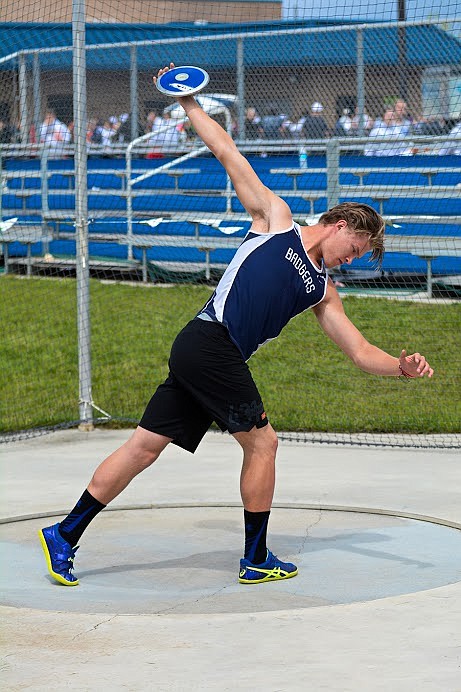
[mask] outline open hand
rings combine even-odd
[[[402,350],[399,359],[400,367],[403,374],[412,378],[417,377],[422,377],[426,375],[429,377],[433,377],[433,370],[430,366],[425,357],[418,353],[407,356],[405,350]]]
[[[154,75],[153,77],[153,81],[156,86],[157,80],[158,78],[162,76],[162,75],[175,67],[174,63],[172,62],[171,61],[170,65],[160,69],[155,77]]]

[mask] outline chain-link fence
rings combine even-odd
[[[1,430],[4,434],[99,420],[112,424],[136,423],[156,385],[166,376],[169,347],[176,331],[204,305],[251,223],[222,167],[203,146],[180,108],[154,89],[151,76],[164,64],[198,64],[210,73],[210,81],[199,102],[231,134],[264,183],[287,201],[299,224],[317,223],[320,214],[341,201],[366,201],[384,216],[387,224],[386,255],[379,270],[365,258],[331,272],[348,314],[369,340],[397,356],[402,348],[426,353],[437,370],[433,380],[406,385],[392,378],[376,378],[356,370],[322,335],[311,314],[294,319],[278,341],[265,346],[250,362],[273,425],[299,438],[370,443],[458,446],[460,441],[459,346],[461,279],[461,25],[453,2],[444,19],[381,22],[315,18],[275,3],[206,3],[208,24],[195,4],[180,3],[182,24],[174,24],[173,6],[144,3],[114,3],[109,18],[105,5],[89,7],[74,2],[71,24],[71,6],[10,7],[2,11],[0,73],[0,240],[2,249],[1,304],[3,326]]]

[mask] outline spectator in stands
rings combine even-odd
[[[0,119],[0,144],[11,144],[13,137],[13,133],[11,128],[8,122],[3,119]]]
[[[412,122],[408,115],[407,103],[402,99],[398,99],[395,103],[393,108],[394,112],[393,120],[394,134],[396,138],[402,139],[409,136],[411,134]],[[393,155],[411,155],[413,152],[413,144],[406,142],[395,146]]]
[[[60,158],[64,156],[66,145],[70,144],[71,140],[71,133],[68,127],[57,118],[54,110],[48,109],[45,114],[44,120],[40,130],[40,143],[45,145],[49,150],[49,154],[51,158]]]
[[[377,120],[369,135],[369,139],[377,138],[402,139],[401,126],[395,125],[394,112],[393,108],[388,108],[384,113],[382,120]],[[373,144],[367,144],[364,150],[365,156],[385,156],[406,155],[411,154],[412,149],[411,145],[394,142],[381,142]]]
[[[323,105],[319,102],[314,102],[311,106],[310,113],[305,115],[302,123],[301,136],[308,139],[325,139],[329,133],[328,125],[322,114],[324,110]]]
[[[105,157],[113,155],[113,146],[120,124],[118,120],[114,115],[104,120],[103,124],[98,126],[95,131],[95,139],[98,139],[97,143],[101,145],[102,150],[101,155]]]
[[[284,134],[283,125],[286,119],[286,115],[278,113],[277,109],[273,108],[270,108],[267,113],[262,117],[261,124],[265,138],[270,140],[283,138]]]
[[[119,126],[117,134],[117,139],[120,144],[127,143],[131,141],[131,117],[129,113],[124,113],[119,116]]]
[[[162,118],[156,110],[150,110],[146,118],[146,123],[144,132],[147,134],[150,132],[153,132],[160,127],[162,122]]]
[[[87,144],[90,144],[95,142],[93,140],[95,131],[98,125],[98,121],[97,118],[93,117],[89,118],[87,123],[86,140]]]
[[[254,107],[250,107],[246,109],[244,125],[244,134],[246,139],[254,140],[255,139],[260,139],[264,137],[264,130],[261,122],[261,118]]]
[[[409,134],[412,123],[408,115],[408,111],[406,102],[402,99],[398,99],[395,103],[393,108],[394,114],[393,118],[394,122],[394,126],[400,136],[406,136]]]
[[[180,150],[185,139],[183,127],[173,119],[169,110],[165,109],[163,113],[162,122],[162,128],[167,128],[160,136],[162,149],[165,153],[174,153]]]
[[[349,135],[351,129],[352,123],[351,112],[349,108],[344,108],[341,116],[336,123],[333,133],[334,137],[344,137]]]
[[[355,136],[359,136],[360,128],[360,117],[359,108],[356,106],[354,114],[351,120],[351,124],[350,135]],[[363,117],[363,122],[364,136],[367,136],[371,131],[374,125],[373,120],[364,110]]]
[[[439,151],[439,155],[456,155],[461,156],[461,121],[453,127],[448,136],[449,139],[444,143]]]
[[[161,128],[163,123],[163,119],[156,110],[151,110],[148,114],[146,119],[145,134],[152,133],[152,137],[147,141],[152,148],[146,155],[147,159],[161,158],[163,157],[162,148],[162,140],[161,142],[162,135],[157,133]]]
[[[443,117],[439,116],[431,116],[427,117],[421,116],[413,123],[411,129],[413,134],[423,136],[440,136],[447,133],[446,123]]]

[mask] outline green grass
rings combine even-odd
[[[459,304],[422,304],[381,299],[348,297],[344,302],[347,314],[370,341],[398,356],[403,346],[408,352],[419,351],[428,356],[436,371],[434,378],[405,383],[393,378],[374,377],[359,371],[322,333],[312,313],[306,313],[293,320],[278,339],[263,347],[250,361],[251,369],[262,394],[270,420],[278,430],[440,433],[459,432],[461,425],[459,336],[461,324],[461,313]],[[2,326],[2,344],[0,358],[0,429],[5,432],[78,419],[78,378],[75,280],[2,278],[0,282],[0,322]],[[91,339],[93,394],[95,403],[115,417],[139,419],[149,398],[166,375],[169,349],[176,334],[210,296],[210,288],[197,286],[149,287],[91,282]]]

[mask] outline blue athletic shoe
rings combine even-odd
[[[298,573],[297,567],[291,563],[285,563],[280,560],[272,553],[268,549],[266,561],[261,564],[255,565],[248,560],[244,558],[240,560],[239,582],[243,584],[252,584],[287,579],[296,576]]]
[[[73,549],[70,544],[63,539],[59,532],[58,528],[59,524],[41,529],[38,532],[42,548],[45,555],[48,571],[53,578],[60,583],[66,586],[74,586],[79,584],[78,579],[70,572],[74,569],[73,562],[77,547]]]

